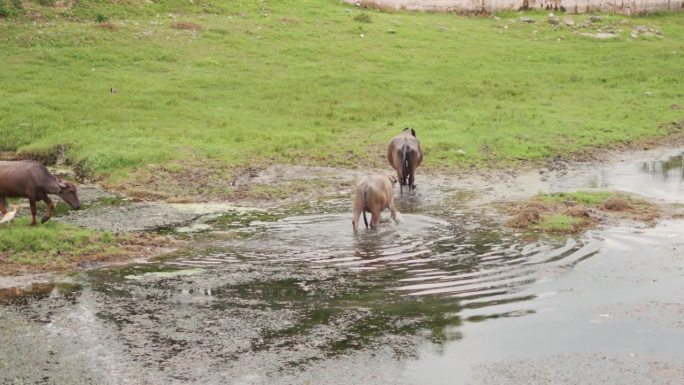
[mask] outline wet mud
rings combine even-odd
[[[575,236],[539,235],[508,228],[491,207],[494,202],[546,192],[603,189],[631,192],[664,205],[681,205],[684,182],[681,151],[667,153],[645,152],[605,165],[573,164],[561,169],[503,177],[496,180],[418,176],[416,192],[397,196],[400,223],[383,222],[377,230],[352,233],[350,193],[277,209],[241,210],[226,205],[173,208],[189,215],[182,221],[169,221],[162,231],[189,235],[191,247],[159,259],[86,271],[36,284],[27,282],[0,290],[0,384],[417,384],[587,384],[610,383],[641,384],[681,384],[684,380],[684,302],[684,220],[669,216],[649,225],[607,224]],[[132,202],[124,203],[133,212],[144,210]],[[160,228],[153,222],[140,228]]]

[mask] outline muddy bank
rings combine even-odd
[[[288,216],[327,213],[349,213],[351,209],[351,188],[355,177],[364,171],[332,168],[275,165],[240,176],[235,182],[238,186],[271,186],[272,190],[298,193],[276,199],[256,199],[252,196],[231,201],[202,203],[171,203],[163,201],[139,201],[123,195],[106,191],[96,185],[86,183],[79,186],[79,192],[84,208],[78,212],[58,207],[56,220],[102,231],[164,234],[171,239],[184,238],[190,245],[194,242],[188,234],[199,234],[210,237],[236,237],[235,229],[265,220],[277,220]],[[661,208],[665,217],[676,217],[683,214],[677,204],[681,193],[680,182],[676,174],[682,170],[681,151],[674,149],[658,149],[605,155],[601,162],[570,162],[560,159],[550,160],[544,169],[526,169],[516,172],[505,170],[449,175],[426,168],[418,171],[416,192],[401,197],[400,211],[426,212],[445,217],[474,213],[501,223],[507,218],[494,208],[500,203],[527,199],[540,193],[551,193],[587,189],[597,191],[613,190],[631,193],[646,197]],[[138,236],[138,240],[127,255],[133,259],[169,252],[171,242],[166,246],[150,237],[149,244],[145,244],[145,236]],[[28,212],[27,202],[20,202],[21,216]],[[68,170],[61,169],[57,173],[68,176]],[[302,189],[288,189],[296,185],[304,185]],[[608,224],[601,215],[597,222]],[[575,213],[584,216],[584,211],[580,210]],[[378,168],[375,172],[388,172]],[[577,229],[583,229],[591,226],[581,226]],[[94,266],[88,262],[82,266]]]
[[[79,185],[79,194],[85,206],[81,211],[64,210],[57,220],[99,230],[117,231],[151,231],[159,229],[199,232],[211,230],[211,222],[224,215],[243,216],[261,213],[276,215],[350,211],[353,180],[368,171],[322,167],[275,165],[240,176],[234,183],[239,186],[267,186],[286,195],[276,199],[259,199],[247,195],[240,199],[191,203],[171,203],[164,201],[141,201],[116,193],[109,192],[93,184]],[[669,172],[677,172],[680,150],[659,148],[652,150],[606,153],[597,161],[594,156],[578,157],[589,161],[550,160],[544,168],[530,168],[519,170],[489,170],[470,173],[445,174],[443,170],[420,169],[417,178],[418,190],[404,199],[411,209],[425,209],[455,212],[466,208],[485,212],[494,203],[526,199],[539,193],[552,193],[577,190],[581,188],[599,191],[608,189],[636,194],[666,204],[676,202],[679,196],[678,181],[670,177],[671,189],[651,191],[649,180],[661,178]],[[20,201],[20,209],[27,213],[27,202]],[[642,170],[638,172],[631,169],[635,161]],[[388,169],[376,169],[371,172],[388,172]],[[290,187],[303,185],[294,192]]]

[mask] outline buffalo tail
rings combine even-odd
[[[364,191],[363,200],[363,206],[362,208],[363,218],[365,225],[366,229],[370,228],[369,227],[366,215],[367,202],[366,193],[367,191],[367,187]]]
[[[402,156],[403,176],[402,181],[400,181],[401,185],[403,186],[408,184],[408,179],[410,171],[410,167],[409,156],[410,153],[408,145],[404,144],[402,147],[401,152]]]

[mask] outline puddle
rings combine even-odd
[[[351,231],[351,197],[341,196],[323,202],[313,201],[279,212],[221,210],[200,206],[171,207],[189,218],[181,228],[170,224],[169,231],[201,231],[192,250],[145,263],[91,270],[74,277],[69,285],[51,283],[0,290],[0,383],[72,383],[220,384],[365,383],[390,384],[499,384],[530,383],[579,384],[596,382],[679,384],[684,380],[683,285],[684,265],[684,220],[663,220],[653,228],[605,227],[574,237],[536,236],[512,231],[463,203],[464,198],[484,205],[504,195],[506,188],[491,184],[473,194],[468,185],[444,179],[422,180],[416,193],[397,196],[400,223],[385,220],[377,230]],[[509,189],[511,195],[546,189],[611,188],[673,203],[681,202],[682,154],[645,153],[642,158],[621,161],[609,166],[569,170]],[[125,204],[130,213],[154,217],[139,206]],[[502,182],[506,187],[516,183],[512,179]]]
[[[556,188],[563,190],[567,189],[590,188],[622,191],[631,193],[666,203],[684,203],[684,168],[683,164],[684,152],[677,150],[641,152],[639,159],[625,158],[613,163],[592,167],[580,168],[581,172],[577,170],[558,180]]]

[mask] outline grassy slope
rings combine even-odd
[[[33,25],[27,18],[0,21],[0,149],[43,153],[57,144],[69,144],[68,159],[83,163],[90,172],[124,174],[129,168],[149,163],[167,162],[192,155],[238,166],[277,161],[355,166],[369,163],[380,164],[386,141],[406,125],[416,128],[426,150],[427,166],[507,165],[522,159],[537,160],[594,146],[664,134],[661,123],[681,119],[684,113],[669,107],[674,103],[684,105],[681,70],[684,66],[684,13],[637,18],[610,16],[604,22],[624,31],[614,42],[580,37],[561,25],[555,32],[540,14],[536,25],[517,23],[517,14],[503,15],[501,20],[440,14],[382,13],[362,10],[330,0],[216,2],[212,1],[145,3],[133,0],[114,6],[105,1],[82,1],[63,15],[38,7],[48,18]],[[627,36],[634,25],[659,26],[665,38],[633,39]],[[203,28],[197,32],[170,28],[176,21],[194,22]],[[94,21],[98,14],[109,18],[114,30],[99,27]],[[358,22],[355,17],[363,11],[371,16],[371,23]],[[575,15],[578,22],[587,18]]]

